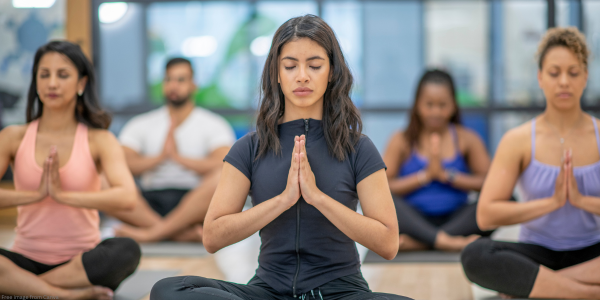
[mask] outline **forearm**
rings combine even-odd
[[[577,203],[573,205],[576,206],[576,207],[596,215],[600,216],[600,198],[596,197],[588,196],[582,196],[581,200]]]
[[[427,176],[424,172],[420,171],[407,176],[399,177],[401,178],[388,179],[390,188],[392,194],[397,195],[405,195],[416,190],[420,188],[425,184],[426,184],[430,181]]]
[[[135,205],[137,195],[135,189],[129,189],[122,187],[111,187],[111,188],[99,191],[89,192],[74,192],[62,191],[57,197],[56,201],[70,206],[82,208],[93,209],[110,212],[126,210],[131,210]]]
[[[223,164],[222,160],[213,158],[199,159],[195,159],[183,157],[179,155],[173,156],[173,160],[182,165],[186,168],[192,170],[198,174],[203,175],[212,171],[222,168]]]
[[[161,163],[165,159],[161,156],[141,156],[137,157],[127,157],[127,164],[133,176],[138,176],[154,168]]]
[[[502,226],[518,224],[533,220],[549,213],[559,208],[559,207],[555,200],[551,198],[544,198],[522,203],[507,200],[495,201],[483,205],[479,204],[477,215],[477,223],[481,230],[490,230]]]
[[[477,175],[473,175],[462,173],[456,173],[454,179],[450,184],[454,187],[462,190],[469,191],[473,190],[474,191],[480,191],[482,187],[485,180],[485,176]],[[446,175],[447,178],[447,172]]]
[[[238,213],[226,215],[220,217],[212,220],[205,220],[203,242],[208,252],[213,253],[225,247],[238,242],[247,238],[261,229],[271,222],[289,208],[282,202],[281,196],[277,196],[249,209]]]
[[[0,208],[6,208],[30,204],[42,200],[39,191],[19,191],[3,189],[0,189]]]
[[[385,258],[392,259],[398,251],[399,239],[399,232],[397,223],[393,226],[387,226],[379,221],[360,214],[354,211],[337,201],[322,193],[320,200],[314,201],[314,206],[334,225],[341,231],[350,238]]]

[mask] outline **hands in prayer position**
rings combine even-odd
[[[288,176],[288,179],[286,188],[282,194],[287,204],[291,207],[299,200],[300,196],[304,198],[306,202],[312,205],[317,201],[322,193],[316,185],[316,180],[309,163],[306,150],[306,139],[304,135],[298,137],[296,135],[294,147],[292,153],[292,161]]]

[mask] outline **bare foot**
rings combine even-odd
[[[134,227],[127,225],[123,224],[118,227],[114,228],[115,236],[120,237],[127,237],[131,238],[140,243],[157,242],[161,240],[154,237],[152,233],[152,227],[146,228],[142,228]]]
[[[501,293],[499,293],[499,297],[503,299],[516,299],[516,297]]]
[[[420,242],[405,234],[400,234],[400,237],[399,252],[418,251],[426,250],[430,247]]]
[[[69,290],[69,295],[66,296],[66,299],[87,299],[108,300],[112,300],[114,295],[113,291],[109,288],[98,286],[94,286],[86,288],[80,289],[75,289]]]
[[[471,235],[466,237],[460,236],[451,236],[441,230],[436,237],[435,248],[443,251],[454,252],[459,252],[463,250],[466,246],[476,240],[481,236],[477,235]]]
[[[202,243],[203,226],[198,224],[183,231],[176,235],[172,238],[173,241],[182,242],[193,242]]]

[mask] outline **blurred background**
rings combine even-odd
[[[366,132],[382,152],[390,135],[405,126],[418,79],[426,68],[437,67],[449,70],[456,80],[464,124],[479,132],[492,154],[505,131],[528,120],[544,109],[544,102],[536,77],[535,51],[541,36],[547,28],[555,26],[576,26],[586,34],[592,53],[600,54],[600,0],[419,0],[355,1],[333,0],[311,1],[163,1],[142,0],[123,2],[95,0],[0,0],[0,118],[3,126],[25,122],[25,93],[30,80],[33,55],[37,48],[51,39],[68,39],[80,44],[93,60],[98,74],[102,102],[114,115],[111,131],[117,134],[126,121],[135,115],[160,106],[163,102],[161,86],[166,61],[172,56],[184,56],[192,61],[196,69],[195,80],[199,87],[195,97],[197,104],[223,115],[232,124],[239,138],[253,128],[260,75],[275,30],[289,18],[305,14],[317,14],[331,25],[337,35],[355,78],[352,99],[361,110]],[[600,61],[592,58],[588,86],[583,100],[584,109],[597,116],[600,111]]]

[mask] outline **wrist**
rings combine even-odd
[[[313,206],[318,206],[322,203],[324,199],[324,195],[320,190],[316,189],[316,191],[315,191],[309,195],[303,195],[304,198],[307,203]]]
[[[428,172],[424,171],[419,171],[416,176],[417,176],[417,179],[420,185],[420,186],[424,186],[430,183],[432,178]]]

